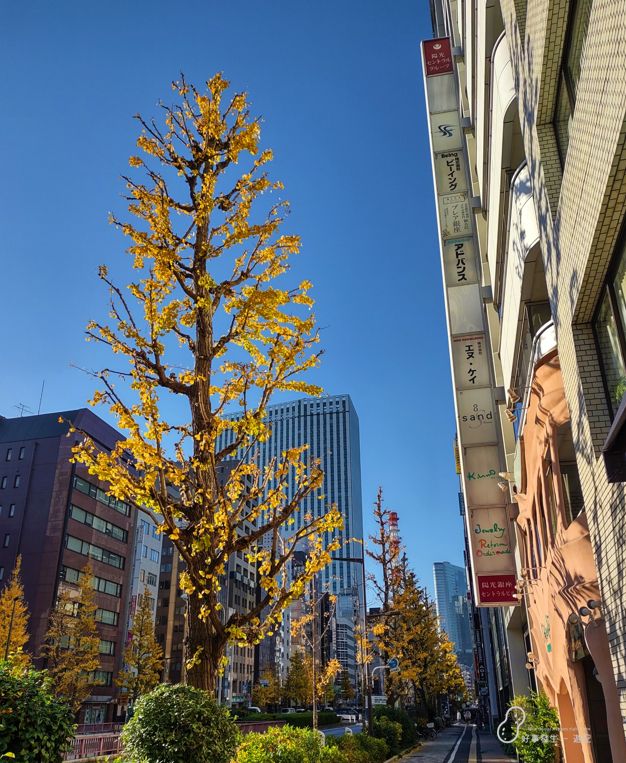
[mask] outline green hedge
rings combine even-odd
[[[415,721],[405,710],[395,708],[387,706],[377,706],[374,711],[375,720],[384,717],[401,725],[402,729],[402,733],[400,741],[400,748],[404,749],[415,745],[417,741],[417,729]]]
[[[126,724],[121,735],[124,748],[124,758],[144,763],[230,763],[238,740],[238,729],[226,709],[219,707],[211,695],[207,692],[190,686],[162,684],[139,699],[135,706],[133,716]]]
[[[350,763],[338,748],[323,746],[321,735],[309,729],[285,727],[271,727],[265,734],[250,734],[246,736],[238,748],[233,763]]]
[[[384,739],[376,738],[364,733],[357,734],[347,734],[343,736],[328,736],[325,743],[330,747],[337,747],[342,753],[345,759],[346,763],[383,763],[389,757],[389,749],[387,744]]]

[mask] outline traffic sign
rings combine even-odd
[[[388,660],[386,666],[390,671],[391,672],[395,672],[399,670],[399,661],[397,657],[393,657]]]

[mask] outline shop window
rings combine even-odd
[[[581,73],[583,53],[589,22],[592,0],[571,0],[570,14],[565,38],[566,42],[561,63],[561,68],[553,123],[562,166],[564,166],[569,143],[569,138],[572,121],[574,115],[578,86]]]

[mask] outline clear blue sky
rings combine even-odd
[[[302,236],[304,250],[294,263],[294,279],[311,278],[326,355],[314,378],[330,394],[348,392],[360,416],[365,527],[378,484],[383,485],[388,505],[399,512],[401,532],[418,577],[432,590],[432,562],[442,560],[462,563],[462,540],[452,448],[454,421],[419,49],[419,40],[431,36],[427,0],[305,2],[301,0],[150,2],[31,1],[3,4],[0,42],[2,119],[0,123],[0,240],[2,259],[0,415],[15,416],[20,402],[37,411],[41,383],[45,377],[44,412],[83,406],[91,391],[91,380],[70,365],[96,367],[92,346],[85,344],[82,331],[88,319],[104,309],[106,296],[96,276],[97,265],[123,259],[124,241],[107,222],[108,211],[121,208],[122,181],[136,136],[135,113],[157,114],[156,101],[170,98],[169,83],[181,72],[199,84],[220,69],[238,90],[248,90],[254,112],[264,115],[263,143],[274,148],[273,175],[283,180],[293,208],[288,227]]]

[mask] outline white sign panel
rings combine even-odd
[[[483,333],[474,335],[452,338],[452,353],[455,388],[460,389],[474,389],[489,386],[490,382],[489,366],[485,342],[485,335]]]
[[[450,321],[450,330],[452,335],[464,334],[483,331],[483,314],[480,287],[475,284],[464,286],[452,287],[447,289],[448,310]]]
[[[473,284],[478,282],[478,276],[476,268],[475,253],[473,242],[471,238],[451,240],[444,243],[443,247],[444,269],[445,282],[447,286]]]
[[[457,101],[456,91],[453,73],[427,78],[426,83],[429,108],[431,113],[450,111],[455,109]]]
[[[460,441],[463,446],[486,444],[494,444],[498,442],[493,396],[490,388],[485,388],[476,390],[458,391],[457,396]]]
[[[462,148],[462,135],[458,110],[454,110],[437,114],[431,115],[430,120],[431,126],[432,144],[434,152],[439,152],[453,150]]]
[[[467,180],[464,156],[462,151],[458,150],[456,151],[450,151],[435,155],[435,174],[438,193],[442,195],[464,192],[467,190]]]
[[[469,511],[469,541],[475,562],[474,567],[476,573],[491,573],[508,572],[514,568],[514,557],[510,534],[510,526],[505,506],[500,507],[475,509]]]
[[[499,476],[500,466],[498,447],[494,446],[477,446],[464,449],[462,459],[465,495],[467,504],[471,509],[477,506],[496,506],[502,504],[504,494],[497,485],[502,480]]]
[[[443,239],[458,238],[473,235],[472,224],[471,211],[467,194],[463,193],[459,193],[439,197],[441,235]]]

